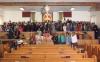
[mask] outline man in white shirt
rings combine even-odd
[[[77,48],[78,45],[77,44],[78,41],[77,36],[75,32],[73,32],[71,36],[72,40],[72,46],[73,48]]]
[[[65,24],[63,27],[63,31],[66,32],[67,30],[67,28]]]

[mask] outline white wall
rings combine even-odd
[[[67,19],[65,20],[70,19],[74,21],[90,21],[90,16],[91,16],[89,11],[72,11],[72,17],[68,17],[64,18]]]
[[[22,11],[4,11],[3,18],[4,16],[4,21],[6,22],[10,20],[13,22],[14,21],[18,22],[21,21],[29,21],[30,19],[30,17],[22,17]],[[90,12],[88,11],[73,11],[72,14],[72,18],[70,18],[74,21],[90,21]],[[42,16],[41,12],[36,12],[35,16],[35,18],[36,16],[35,21],[39,22],[42,22]],[[59,19],[59,12],[53,12],[53,21],[58,21]],[[66,17],[66,19],[67,19],[67,18]]]
[[[90,15],[91,22],[96,23],[96,12],[94,11],[89,12],[91,13],[91,17]]]
[[[4,16],[4,22],[7,22],[11,20],[12,22],[16,22],[25,21],[25,22],[30,21],[30,17],[22,17],[22,11],[4,11],[3,18]]]
[[[53,21],[58,21],[59,19],[59,13],[57,12],[53,12]]]
[[[38,22],[42,22],[42,16],[41,12],[36,12],[35,15],[35,21]]]
[[[13,22],[17,22],[26,21],[24,22],[30,21],[30,17],[22,17],[22,11],[4,11],[3,15],[4,19],[4,22],[7,22],[11,20]],[[42,22],[42,16],[41,12],[36,12],[35,17],[35,21],[40,22]]]
[[[3,23],[3,17],[4,16],[0,15],[0,25],[4,24]]]
[[[4,24],[3,23],[3,14],[4,12],[0,10],[0,25]]]
[[[72,14],[72,18],[69,19],[72,19],[74,21],[90,21],[91,19],[91,22],[95,22],[100,28],[100,11],[88,12],[90,11],[73,11]],[[10,20],[13,22],[25,21],[27,21],[25,22],[30,21],[30,17],[24,17],[23,19],[22,15],[22,11],[0,11],[0,25],[4,23],[2,22],[8,22]],[[35,16],[35,18],[36,16],[35,21],[40,22],[42,22],[42,16],[41,12],[36,12]],[[59,19],[59,12],[53,12],[53,21],[58,21]],[[66,19],[67,19],[67,18],[66,17]]]
[[[3,22],[7,22],[10,20],[13,22],[26,21],[30,21],[30,17],[24,17],[23,19],[22,15],[22,11],[3,11],[5,12],[0,12],[1,13],[0,16],[1,19],[0,20],[2,20],[4,21]],[[74,21],[90,21],[91,15],[89,11],[73,11],[72,14],[72,18],[70,18]],[[36,12],[35,15],[36,19],[35,17],[35,21],[40,22],[42,22],[42,16],[41,12]],[[53,12],[53,21],[58,21],[59,19],[59,12]],[[99,15],[100,17],[100,13],[97,13],[97,17],[99,18],[96,18],[97,19],[99,19],[100,18]],[[92,16],[92,21],[95,20],[95,17],[94,19]],[[97,24],[99,25],[98,21]],[[0,22],[1,23],[2,23],[2,21],[1,21]],[[2,16],[2,14],[3,14],[3,15]]]
[[[100,28],[100,11],[96,11],[95,14],[96,12],[96,23]]]
[[[91,11],[91,22],[97,23],[95,24],[98,25],[100,28],[100,11]]]
[[[90,21],[90,12],[88,11],[72,11],[72,20],[75,21]]]

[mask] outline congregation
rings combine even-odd
[[[10,44],[11,48],[16,48],[16,47],[21,45],[22,43],[23,45],[23,40],[21,39],[25,39],[24,35],[23,34],[21,38],[20,35],[22,32],[36,32],[36,34],[34,35],[30,35],[29,39],[28,40],[30,41],[29,44],[41,44],[41,42],[45,40],[46,41],[53,41],[54,44],[64,44],[73,45],[74,47],[77,46],[77,42],[79,38],[79,36],[76,32],[75,34],[75,31],[81,31],[83,32],[82,39],[85,39],[89,37],[87,31],[94,31],[95,35],[95,38],[98,38],[98,32],[99,34],[98,30],[99,30],[97,25],[94,24],[96,23],[84,22],[80,21],[82,22],[77,22],[67,19],[69,20],[67,20],[64,22],[58,21],[60,22],[54,22],[48,21],[50,22],[30,22],[32,21],[24,22],[13,22],[9,21],[8,23],[4,23],[4,24],[0,26],[0,31],[3,32],[7,32],[8,39],[20,39],[11,43]],[[57,32],[65,32],[60,34],[58,33],[57,35]]]
[[[70,46],[74,48],[77,48],[78,44],[77,45],[78,40],[77,35],[75,32],[70,33],[68,32],[59,34],[55,33],[54,35],[50,35],[49,33],[45,33],[42,35],[38,32],[37,31],[36,35],[32,35],[30,39],[29,40],[29,44],[32,45],[36,45],[34,44],[38,45],[44,42],[44,41],[49,42],[53,42],[53,44],[65,44]],[[19,39],[17,40],[12,40],[12,42],[10,42],[10,49],[17,49],[15,48],[22,46],[20,45],[28,44],[22,40],[24,39]]]
[[[67,20],[64,22],[58,21],[60,22],[51,22],[53,21],[47,22],[30,22],[32,21],[24,22],[14,22],[8,21],[10,22],[4,23],[4,24],[0,26],[0,32],[8,32],[8,38],[11,39],[15,39],[13,38],[19,39],[19,36],[21,32],[35,32],[39,30],[43,33],[47,32],[51,34],[56,32],[59,31],[65,31],[63,32],[72,31],[94,31],[96,33],[95,37],[96,39],[98,35],[96,34],[98,34],[98,30],[99,30],[97,25],[94,24],[96,23],[86,22],[81,22],[83,21],[80,22],[76,21],[78,22],[73,21],[68,19],[69,20]]]

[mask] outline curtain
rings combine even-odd
[[[72,17],[72,12],[63,12],[63,17]]]
[[[31,12],[22,12],[22,17],[30,17],[31,16]]]
[[[59,12],[59,20],[62,21],[63,19],[63,12]]]
[[[35,22],[35,12],[31,12],[31,18],[32,22]]]

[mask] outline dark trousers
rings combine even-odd
[[[76,43],[71,43],[71,47],[74,48],[78,48],[78,44]]]

